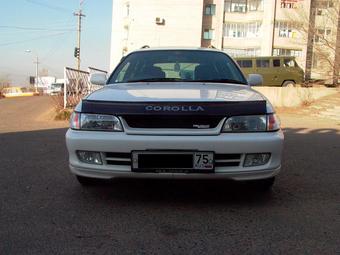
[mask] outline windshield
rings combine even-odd
[[[178,81],[201,82],[219,82],[223,83],[227,82],[241,84],[247,84],[247,82],[239,69],[230,58],[225,53],[210,51],[188,50],[158,50],[156,51],[145,51],[135,52],[127,56],[118,66],[109,79],[108,84],[117,83],[140,82],[156,82]]]

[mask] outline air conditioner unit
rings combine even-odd
[[[156,17],[155,22],[157,25],[164,25],[165,23],[165,19],[159,18],[161,17]]]

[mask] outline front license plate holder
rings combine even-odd
[[[156,173],[214,173],[214,152],[208,151],[209,152],[195,151],[133,151],[131,154],[132,170],[133,172]]]

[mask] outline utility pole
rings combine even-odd
[[[35,54],[36,56],[36,61],[32,63],[36,64],[36,70],[35,83],[34,87],[35,85],[35,92],[39,91],[38,90],[39,80],[39,63],[40,65],[38,54],[28,49],[29,50],[24,51],[27,53]]]
[[[277,4],[277,0],[274,0],[274,9],[273,24],[272,38],[271,47],[271,56],[273,56],[275,44],[275,32],[276,20]]]
[[[80,58],[81,40],[81,31],[82,25],[81,27],[82,17],[86,17],[82,12],[81,5],[80,3],[80,8],[76,13],[75,11],[74,16],[77,16],[78,18],[77,38],[77,46],[75,50],[75,54],[74,54],[77,59],[77,69],[79,72],[80,68],[80,63],[81,59]]]
[[[36,62],[34,62],[36,65],[36,78],[35,87],[35,91],[36,93],[38,88],[39,82],[39,59],[37,54],[36,56]]]

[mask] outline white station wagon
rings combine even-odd
[[[241,181],[251,181],[255,186],[265,190],[271,187],[280,169],[284,137],[279,122],[269,101],[262,95],[250,87],[262,84],[262,77],[253,73],[246,79],[235,62],[226,54],[220,51],[209,49],[148,49],[135,51],[124,57],[108,79],[102,74],[91,75],[91,82],[98,85],[103,85],[103,88],[94,92],[82,100],[74,110],[66,136],[70,168],[81,184],[92,184],[102,179],[108,179],[116,177],[151,178],[223,178]]]

